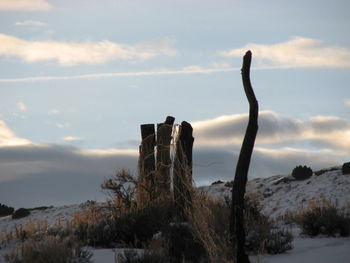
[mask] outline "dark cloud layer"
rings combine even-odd
[[[117,169],[128,168],[132,173],[137,174],[137,143],[133,142],[135,150],[83,150],[73,147],[57,145],[37,145],[18,137],[2,122],[2,140],[0,146],[0,202],[17,207],[22,206],[28,207],[42,205],[59,205],[85,201],[88,199],[101,200],[105,198],[100,189],[100,185],[103,179],[114,174]],[[315,170],[348,161],[350,142],[348,135],[350,131],[350,123],[343,119],[327,116],[318,116],[306,121],[302,121],[282,116],[270,111],[262,111],[259,116],[259,128],[257,140],[252,159],[249,174],[249,178],[260,177],[265,177],[277,174],[287,174],[297,165],[309,165]],[[225,116],[211,120],[194,123],[195,143],[193,157],[193,177],[196,185],[209,184],[217,180],[229,181],[233,179],[236,165],[247,121],[247,114]]]
[[[103,200],[107,197],[100,191],[100,185],[104,178],[112,175],[117,169],[128,168],[135,174],[137,170],[137,155],[126,152],[103,154],[92,152],[88,153],[71,147],[64,147],[55,145],[41,146],[28,145],[13,147],[0,147],[0,202],[17,207],[29,207],[43,205],[57,205],[68,204],[85,201],[89,199],[96,200]],[[275,174],[288,174],[296,164],[310,164],[314,170],[332,165],[339,164],[336,157],[328,153],[313,153],[284,150],[271,151],[257,148],[254,152],[249,174],[250,178],[269,176]],[[236,164],[239,152],[239,147],[234,147],[230,149],[221,147],[205,147],[195,146],[193,160],[193,175],[196,185],[208,184],[219,179],[228,181],[233,179]]]
[[[64,147],[55,145],[41,146],[25,145],[27,146],[7,147],[0,147],[0,202],[7,203],[17,206],[51,205],[68,204],[74,202],[81,202],[88,199],[97,199],[101,200],[103,196],[99,187],[104,178],[112,175],[118,169],[127,168],[136,174],[137,156],[127,153],[104,154],[94,153],[86,153],[71,147]]]

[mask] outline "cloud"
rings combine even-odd
[[[54,125],[58,128],[62,129],[70,127],[70,123],[64,122],[63,123],[59,122],[61,123],[55,123]]]
[[[290,144],[303,144],[308,143],[318,147],[327,145],[328,147],[337,149],[350,154],[350,122],[344,119],[332,116],[319,116],[313,117],[306,121],[303,121],[280,115],[272,111],[261,111],[259,114],[259,129],[256,142],[258,146]],[[192,122],[197,143],[201,145],[211,146],[215,145],[226,146],[224,145],[240,146],[244,135],[248,119],[248,114],[235,114],[233,115],[222,116],[210,120],[202,121]]]
[[[100,185],[106,177],[113,175],[117,169],[129,168],[132,173],[136,174],[137,164],[137,151],[110,151],[106,150],[97,152],[81,150],[73,147],[65,147],[57,145],[26,145],[28,146],[8,147],[0,147],[0,168],[1,172],[0,183],[0,199],[8,204],[12,204],[17,207],[30,207],[40,205],[60,205],[86,201],[87,200],[102,200],[106,198],[100,189]]]
[[[1,120],[0,121],[0,147],[7,146],[14,146],[31,144],[31,142],[29,140],[17,137],[13,131],[9,128],[7,126],[5,122]]]
[[[55,109],[52,109],[48,111],[48,115],[59,115],[61,112],[59,110]]]
[[[350,99],[345,99],[344,102],[347,107],[350,107]]]
[[[1,10],[12,11],[47,11],[54,7],[46,1],[44,0],[1,0],[0,3],[0,12]]]
[[[279,174],[290,174],[293,168],[297,165],[309,165],[314,171],[335,165],[339,165],[347,160],[346,156],[340,154],[336,151],[325,150],[323,151],[312,151],[295,148],[285,147],[277,149],[270,149],[262,147],[255,147],[253,153],[249,170],[249,178],[266,177]],[[229,181],[233,180],[240,149],[240,147],[235,146],[230,148],[218,146],[201,146],[195,143],[193,158],[193,172],[196,185],[207,185],[215,181],[220,180]]]
[[[58,81],[80,79],[93,79],[106,78],[129,77],[156,76],[177,75],[202,74],[211,74],[215,73],[226,72],[239,71],[241,68],[230,68],[226,67],[222,68],[204,68],[200,66],[188,66],[178,69],[159,69],[151,71],[129,72],[108,73],[86,74],[82,75],[60,76],[54,76],[32,77],[22,78],[4,79],[0,79],[0,83],[8,83],[29,82],[52,81]]]
[[[68,137],[64,137],[63,140],[63,141],[68,142],[78,142],[82,140],[81,138],[73,136],[66,136]]]
[[[28,20],[24,21],[20,21],[15,23],[15,25],[20,26],[30,26],[39,27],[46,26],[46,24],[42,22],[38,21],[31,20]]]
[[[0,47],[0,55],[8,57],[17,57],[28,63],[48,61],[52,61],[62,66],[73,66],[81,64],[101,64],[113,60],[140,61],[151,59],[158,56],[173,56],[177,53],[172,47],[174,41],[168,38],[158,41],[141,43],[133,45],[128,45],[105,40],[98,42],[74,42],[52,41],[30,41],[21,39],[10,35],[0,34],[0,41],[2,44]]]
[[[22,102],[18,102],[17,104],[16,102],[16,107],[21,111],[26,111],[27,109],[26,105]]]
[[[58,205],[82,202],[88,199],[93,200],[102,200],[106,198],[100,190],[100,184],[107,177],[112,176],[117,169],[128,168],[133,174],[137,175],[138,149],[121,150],[115,149],[80,149],[70,146],[34,144],[27,140],[16,136],[6,125],[3,121],[0,121],[0,200],[5,203],[17,207],[31,207],[41,205]],[[287,147],[269,148],[262,145],[257,145],[254,150],[249,173],[249,178],[270,176],[276,174],[288,174],[296,165],[303,164],[310,166],[315,170],[334,165],[338,165],[347,160],[348,156],[335,149],[322,149],[310,150]],[[205,144],[201,137],[206,133],[202,130],[202,135],[195,135],[195,141],[193,157],[193,174],[196,185],[208,184],[219,179],[228,181],[233,179],[236,164],[240,149],[240,145]],[[319,117],[307,122],[311,130],[321,123],[329,121],[333,124],[338,123],[337,130],[348,129],[335,119],[323,118]],[[215,124],[227,121],[243,124],[243,120],[238,116],[215,119]],[[210,120],[194,125],[194,131],[210,127]],[[263,115],[274,115],[272,119],[281,119],[285,118],[271,112],[267,112]],[[211,136],[224,138],[225,134],[221,132],[217,134],[212,129]],[[300,132],[299,121],[296,121],[295,133]],[[285,133],[285,128],[279,127],[275,133]],[[262,134],[267,137],[269,130],[274,131],[271,127]],[[287,118],[287,126],[294,121]],[[239,134],[240,130],[236,128],[235,134]],[[283,126],[284,120],[276,127]],[[75,137],[67,137],[68,141]],[[219,127],[226,129],[224,124]]]
[[[269,67],[294,68],[304,67],[309,68],[350,68],[350,49],[348,48],[332,45],[318,40],[302,37],[296,37],[288,41],[271,45],[257,44],[248,44],[243,47],[220,52],[220,55],[226,57],[241,57],[248,49],[252,51],[257,64],[261,67]]]

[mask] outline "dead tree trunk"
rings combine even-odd
[[[142,204],[146,204],[152,201],[156,198],[154,190],[154,186],[155,182],[154,180],[155,168],[155,156],[154,152],[155,142],[155,129],[154,124],[142,124],[141,127],[141,133],[142,141],[140,146],[139,173],[139,181],[140,187],[138,187],[138,200],[142,206]]]
[[[245,251],[245,240],[244,217],[244,198],[248,172],[251,158],[258,129],[258,103],[251,85],[250,78],[250,70],[252,54],[251,51],[248,51],[243,58],[243,65],[241,70],[244,89],[250,107],[248,124],[237,164],[233,186],[232,197],[230,228],[231,238],[236,242],[233,242],[233,248],[236,254],[237,263],[250,263],[249,259]]]
[[[186,211],[192,209],[192,154],[194,138],[193,137],[193,129],[191,125],[187,122],[183,121],[180,127],[179,133],[179,137],[176,146],[176,153],[174,163],[174,176],[173,181],[175,206],[176,206],[182,219],[186,219]]]
[[[166,197],[170,195],[170,185],[171,181],[170,176],[171,163],[170,150],[170,145],[172,137],[172,130],[175,118],[170,116],[169,115],[164,123],[158,124],[157,133],[157,144],[156,167],[156,174],[155,178],[156,190],[155,188],[157,198],[161,198]]]

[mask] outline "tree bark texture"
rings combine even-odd
[[[166,197],[170,195],[170,187],[171,183],[170,172],[172,163],[170,153],[170,146],[172,138],[172,130],[175,119],[174,117],[168,116],[165,122],[158,124],[157,131],[157,143],[156,166],[156,171],[155,178],[156,190],[155,188],[157,198]]]
[[[155,177],[155,154],[154,150],[155,144],[155,129],[154,124],[142,124],[141,127],[141,136],[142,140],[139,151],[140,151],[139,164],[139,183],[140,183],[138,200],[141,203],[146,204],[152,201],[156,198],[154,188],[155,180],[154,175]]]
[[[245,240],[244,217],[244,198],[247,179],[250,162],[258,129],[258,104],[250,80],[250,70],[252,55],[251,51],[247,51],[243,59],[243,65],[241,70],[243,86],[249,105],[249,119],[248,124],[242,145],[236,168],[234,182],[233,184],[232,197],[230,228],[231,237],[233,241],[233,248],[236,253],[236,257],[237,263],[250,263],[248,256],[245,252]]]
[[[192,153],[194,140],[193,135],[193,128],[188,122],[182,121],[179,132],[179,137],[176,146],[176,153],[174,163],[173,183],[174,191],[174,196],[175,206],[177,207],[181,217],[185,219],[186,215],[186,211],[192,209],[192,191],[191,193],[192,185]]]

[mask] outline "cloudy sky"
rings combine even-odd
[[[253,54],[251,79],[260,107],[259,131],[250,171],[250,178],[289,173],[294,166],[301,164],[311,166],[314,170],[349,161],[350,151],[350,31],[349,2],[340,0],[280,1],[200,0],[103,0],[99,1],[87,0],[0,0],[0,202],[15,206],[56,205],[84,201],[88,199],[101,200],[105,197],[98,187],[104,178],[125,167],[136,173],[137,151],[140,140],[139,125],[143,123],[160,123],[169,115],[174,116],[178,124],[183,120],[193,123],[195,136],[194,163],[194,178],[197,185],[207,184],[219,179],[232,181],[236,162],[247,122],[248,106],[241,82],[240,69],[243,55],[249,48]]]

